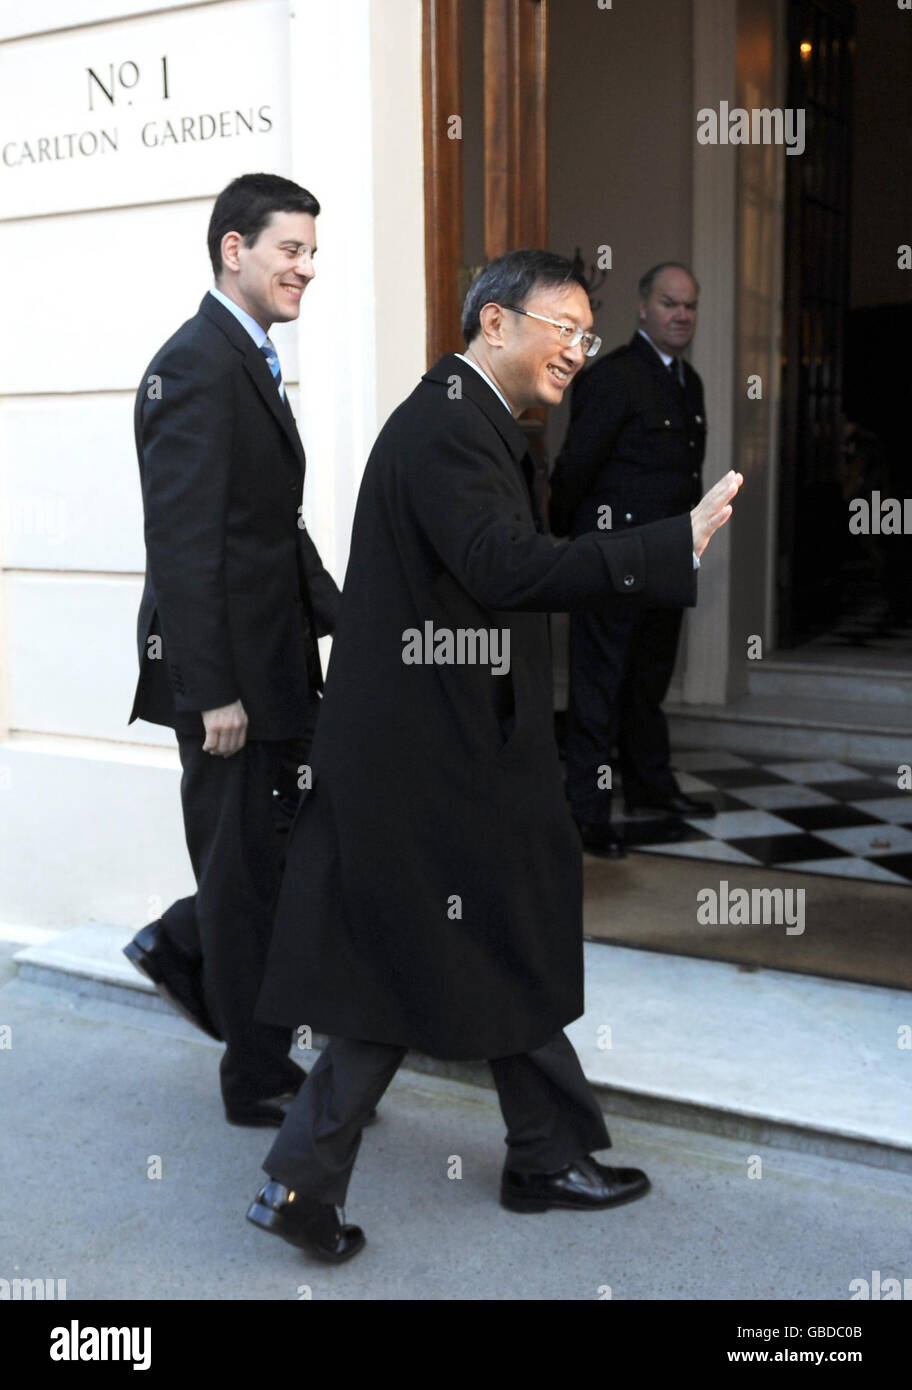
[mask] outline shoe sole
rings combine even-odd
[[[523,1196],[501,1191],[501,1205],[511,1211],[522,1214],[540,1213],[555,1208],[584,1211],[604,1210],[634,1201],[646,1195],[651,1190],[651,1184],[647,1183],[644,1187],[634,1189],[617,1197],[593,1203],[581,1203],[550,1198]]]
[[[133,941],[123,948],[123,953],[135,968],[155,985],[157,992],[173,1009],[194,1026],[217,1042],[224,1041],[215,1031],[206,1025],[175,996],[161,975],[154,966],[150,957]]]
[[[237,1116],[233,1116],[226,1113],[226,1121],[231,1125],[239,1127],[262,1128],[281,1128],[284,1123],[284,1119],[269,1119],[262,1117],[257,1117],[245,1118]]]
[[[359,1252],[366,1245],[366,1239],[362,1232],[359,1240],[354,1243],[352,1247],[340,1254],[334,1254],[302,1238],[298,1240],[290,1238],[281,1228],[281,1217],[274,1210],[259,1203],[254,1203],[246,1214],[246,1218],[259,1229],[276,1236],[292,1246],[329,1263],[338,1264],[345,1262]]]

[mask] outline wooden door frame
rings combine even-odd
[[[549,0],[484,0],[485,130],[485,249],[488,260],[510,249],[547,244],[547,48]],[[451,118],[460,115],[462,104],[463,47],[462,40],[463,0],[423,0],[423,94],[425,230],[428,365],[461,344],[461,301],[460,272],[463,266],[464,172],[461,139]]]

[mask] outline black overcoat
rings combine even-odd
[[[292,835],[259,1012],[264,1019],[337,1035],[406,1045],[442,1058],[483,1059],[535,1049],[583,1011],[581,848],[565,799],[553,732],[552,687],[547,610],[565,610],[612,591],[688,604],[695,598],[690,519],[685,515],[622,534],[598,533],[557,545],[538,529],[530,497],[531,463],[524,434],[487,383],[461,358],[448,354],[432,369],[382,429],[365,469],[354,521],[351,551],[312,760],[313,786],[301,802]],[[425,633],[428,622],[434,631],[508,631],[510,672],[498,675],[484,664],[409,664],[403,660],[409,630]]]
[[[248,739],[272,740],[299,737],[306,726],[308,695],[323,687],[316,638],[332,630],[340,596],[299,516],[306,461],[292,412],[280,396],[266,360],[244,327],[212,294],[205,295],[198,312],[161,347],[146,370],[136,396],[134,424],[143,500],[147,566],[137,625],[140,671],[130,722],[139,718],[203,736],[201,712],[242,700],[248,719]]]

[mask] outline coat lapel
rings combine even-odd
[[[257,348],[249,334],[239,321],[210,294],[206,294],[200,306],[200,312],[215,323],[244,358],[244,365],[251,380],[270,412],[282,429],[291,446],[303,474],[305,467],[305,455],[293,414],[287,399],[283,402],[263,353]]]
[[[525,483],[536,529],[543,532],[544,526],[535,486],[535,469],[526,434],[498,398],[494,391],[472,366],[454,354],[446,354],[426,374],[424,379],[447,385],[454,376],[460,377],[462,393],[470,398],[482,411],[499,433],[513,460],[518,466]]]

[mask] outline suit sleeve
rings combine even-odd
[[[591,532],[559,545],[535,530],[517,466],[499,447],[492,430],[489,442],[457,436],[455,431],[432,441],[402,441],[396,456],[404,490],[419,526],[445,566],[480,606],[497,610],[560,611],[583,607],[612,593],[640,594],[659,604],[692,606],[696,601],[690,514],[619,532]]]
[[[323,564],[315,545],[303,523],[303,518],[299,515],[297,542],[300,569],[309,591],[316,627],[316,636],[320,637],[330,634],[334,631],[341,595],[337,585]]]
[[[565,440],[551,477],[550,517],[553,533],[565,536],[570,530],[576,508],[591,489],[598,470],[610,457],[627,411],[626,391],[620,373],[609,365],[603,369],[597,368],[577,378],[571,400],[571,420]]]
[[[198,356],[178,347],[155,365],[161,388],[155,398],[141,400],[138,425],[147,560],[176,707],[180,711],[202,711],[226,705],[239,698],[229,639],[225,569],[225,550],[233,423],[233,394],[230,384],[213,372],[207,374]]]

